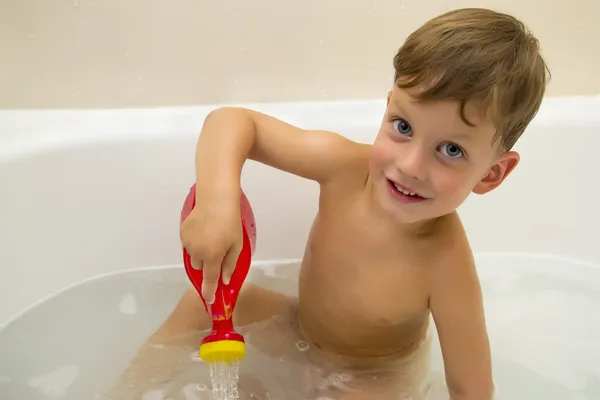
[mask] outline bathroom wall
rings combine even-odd
[[[392,57],[408,33],[429,18],[452,8],[468,6],[488,7],[511,13],[523,19],[540,39],[553,75],[549,95],[600,94],[600,37],[600,0],[578,0],[550,2],[542,0],[431,0],[427,1],[395,0],[219,0],[0,0],[0,108],[51,108],[134,107],[211,103],[338,99],[361,97],[375,98],[384,96],[391,83]]]

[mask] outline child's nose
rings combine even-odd
[[[406,151],[399,156],[396,162],[397,167],[402,173],[404,175],[420,181],[425,181],[427,174],[427,158],[423,148],[417,144],[410,144],[406,147]]]

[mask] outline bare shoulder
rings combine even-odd
[[[447,296],[454,299],[448,305],[457,304],[460,298],[465,302],[473,302],[478,308],[481,300],[480,282],[478,276],[472,250],[465,231],[458,215],[455,213],[444,218],[440,229],[431,245],[436,249],[431,251],[429,263],[431,267],[429,277],[430,297],[433,301],[443,299],[444,303]]]
[[[443,218],[435,235],[433,242],[437,250],[431,253],[435,259],[433,263],[435,270],[435,275],[448,273],[454,275],[459,279],[465,274],[468,275],[475,270],[473,254],[469,241],[462,223],[456,212]]]

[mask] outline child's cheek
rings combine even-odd
[[[371,160],[374,164],[379,166],[383,166],[391,162],[392,156],[392,147],[389,143],[385,143],[385,140],[380,137],[378,137],[373,144],[371,151]]]

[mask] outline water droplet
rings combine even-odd
[[[202,384],[198,384],[197,389],[200,391],[206,391],[208,389],[207,386],[208,385]]]
[[[296,341],[296,346],[299,351],[303,352],[309,349],[310,347],[310,345],[305,341],[298,341],[297,343]]]
[[[34,38],[35,40],[36,36],[35,34],[30,34],[29,33],[28,38],[33,40]]]

